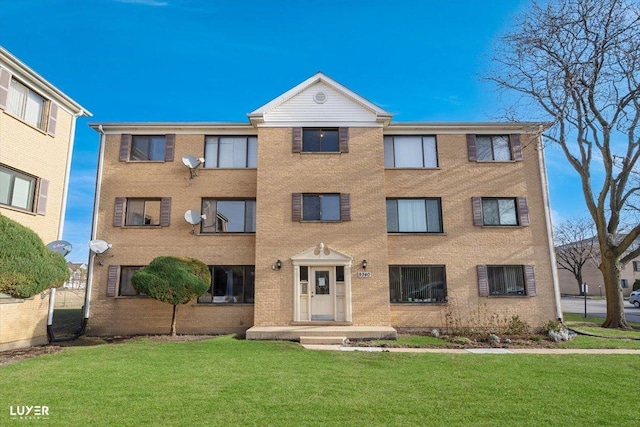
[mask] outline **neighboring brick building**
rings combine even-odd
[[[78,104],[7,51],[0,47],[0,214],[10,218],[34,230],[46,244],[61,238],[63,226],[76,120],[81,115],[91,115]],[[0,350],[43,343],[47,343],[46,322],[49,298],[41,295],[25,300],[16,300],[0,294]]]
[[[213,281],[209,294],[178,309],[178,333],[245,332],[249,338],[296,338],[303,334],[334,333],[352,337],[395,336],[396,328],[424,328],[460,325],[489,325],[516,315],[535,327],[559,316],[552,260],[544,162],[538,151],[541,123],[393,123],[390,114],[319,72],[249,115],[249,123],[91,123],[101,134],[100,166],[93,236],[114,246],[90,265],[91,312],[88,334],[135,334],[168,332],[171,316],[170,306],[135,294],[129,280],[134,270],[162,254],[196,257],[212,267]],[[193,176],[180,158],[188,155],[205,160]],[[194,227],[182,218],[189,209],[207,217]],[[322,332],[313,326],[329,326]]]

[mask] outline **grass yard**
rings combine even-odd
[[[50,408],[46,425],[187,425],[259,425],[288,426],[312,425],[411,426],[415,425],[486,426],[637,425],[637,409],[631,396],[640,371],[640,357],[617,355],[533,355],[413,354],[309,351],[293,343],[242,341],[228,336],[195,342],[157,342],[148,338],[92,347],[71,347],[60,353],[26,360],[0,369],[0,425],[10,425],[10,405],[45,405]]]

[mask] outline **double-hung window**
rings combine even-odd
[[[390,300],[393,303],[407,302],[420,303],[441,303],[447,301],[447,292],[444,266],[422,266],[389,266]]]
[[[256,168],[257,162],[257,137],[253,136],[207,136],[205,139],[205,168]]]
[[[256,203],[254,199],[244,200],[231,200],[209,199],[203,199],[202,204],[202,211],[205,217],[202,223],[201,233],[255,233],[256,219]]]
[[[442,233],[441,202],[440,198],[394,198],[386,200],[387,220],[387,229],[389,233]]]
[[[198,298],[198,303],[253,303],[255,290],[255,266],[210,266],[211,276],[211,285],[207,293]]]
[[[421,136],[408,135],[404,136],[384,136],[384,159],[386,168],[438,168],[438,162],[435,136]]]
[[[29,211],[34,211],[34,204],[37,178],[36,178],[2,166],[0,166],[0,204],[9,206]]]
[[[519,134],[501,135],[483,135],[467,134],[467,139],[468,157],[470,161],[483,162],[498,162],[519,161],[523,160],[522,146]]]

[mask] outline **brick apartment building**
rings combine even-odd
[[[535,327],[560,316],[554,274],[544,159],[538,149],[542,123],[392,123],[390,114],[320,72],[249,114],[249,123],[91,123],[100,134],[99,174],[93,238],[109,242],[113,247],[90,261],[90,335],[167,333],[171,317],[171,307],[137,294],[129,282],[134,271],[160,255],[194,256],[212,267],[212,285],[207,295],[178,308],[178,333],[246,332],[248,338],[296,338],[322,327],[348,337],[394,337],[397,329],[447,327],[452,323],[492,325],[492,315],[505,319],[517,315]],[[184,156],[205,160],[192,171],[181,161]],[[194,226],[183,218],[188,210],[204,218]]]
[[[90,116],[90,113],[6,50],[0,46],[0,214],[31,228],[41,237],[45,244],[62,238],[76,119],[80,116]],[[24,300],[11,298],[0,293],[0,350],[47,343],[46,327],[49,298],[43,294]]]

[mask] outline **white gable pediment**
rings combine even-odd
[[[249,114],[250,121],[261,126],[379,126],[390,121],[391,115],[323,74],[319,73]]]
[[[347,255],[333,249],[321,243],[318,245],[310,248],[298,254],[291,257],[291,259],[294,265],[302,265],[300,264],[311,265],[327,264],[336,265],[351,265],[352,258]]]

